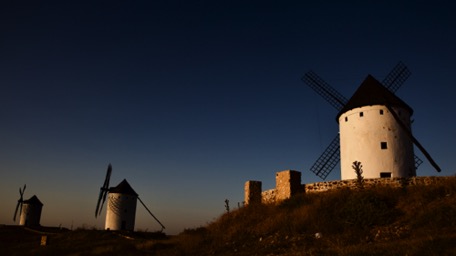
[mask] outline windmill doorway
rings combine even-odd
[[[121,224],[121,230],[126,230],[126,221],[122,221]]]

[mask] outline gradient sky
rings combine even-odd
[[[419,150],[414,151],[425,161],[418,170],[418,176],[454,175],[456,170],[455,93],[454,75],[456,70],[456,20],[451,1],[389,1],[340,3],[313,1],[124,1],[45,1],[3,1],[0,5],[0,202],[0,224],[11,224],[20,188],[26,183],[25,199],[36,194],[44,204],[41,222],[44,226],[104,227],[105,212],[96,220],[94,214],[99,189],[103,182],[108,163],[112,163],[111,185],[116,185],[126,178],[142,199],[167,228],[165,232],[172,234],[210,222],[225,211],[224,200],[229,199],[232,208],[243,201],[244,181],[262,180],[264,190],[275,187],[275,172],[288,169],[301,170],[303,184],[321,180],[308,170],[337,133],[336,110],[299,79],[306,72],[312,69],[348,99],[369,73],[381,81],[401,59],[413,74],[396,94],[414,109],[413,133],[444,170],[437,174]],[[138,204],[136,228],[159,231],[160,226]],[[326,180],[340,179],[338,166]]]

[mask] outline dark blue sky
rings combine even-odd
[[[401,59],[413,74],[396,94],[414,108],[414,133],[443,169],[442,175],[454,175],[456,163],[453,147],[456,143],[454,128],[455,92],[453,78],[456,68],[456,45],[454,9],[449,1],[384,1],[380,4],[354,0],[348,3],[293,1],[161,1],[139,2],[107,1],[103,2],[59,1],[49,3],[4,1],[0,5],[0,148],[1,200],[6,205],[0,213],[0,223],[11,224],[19,186],[27,183],[26,198],[36,194],[44,203],[42,225],[103,226],[104,217],[96,220],[93,215],[99,188],[102,184],[108,162],[113,164],[112,185],[126,178],[153,212],[173,233],[211,221],[224,211],[224,201],[227,197],[233,206],[243,200],[243,184],[248,179],[262,180],[264,189],[274,188],[274,172],[286,169],[302,170],[304,183],[320,181],[308,169],[337,133],[336,111],[299,79],[311,68],[348,99],[369,73],[381,80]],[[142,208],[138,206],[138,228],[160,229]],[[438,175],[426,161],[418,170],[418,175]],[[327,179],[340,179],[338,167]],[[417,149],[416,154],[425,160]]]

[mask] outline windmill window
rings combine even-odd
[[[381,149],[387,149],[387,142],[381,142]]]
[[[383,115],[384,114],[383,110],[380,110],[380,115]]]
[[[361,117],[363,117],[363,112],[360,112],[359,115]]]
[[[347,122],[348,121],[348,117],[345,117],[345,122]]]
[[[391,178],[391,172],[381,172],[380,174],[380,178]]]

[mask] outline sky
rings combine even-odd
[[[415,154],[425,161],[416,172],[420,176],[449,176],[455,174],[456,121],[453,112],[456,108],[454,78],[456,67],[456,19],[450,1],[316,1],[3,1],[0,5],[0,198],[0,224],[15,224],[12,220],[20,189],[26,183],[25,200],[36,194],[44,204],[41,220],[43,226],[84,227],[104,228],[106,204],[100,218],[94,216],[99,189],[103,184],[108,164],[112,164],[111,186],[126,179],[155,216],[166,226],[165,233],[174,234],[209,223],[225,212],[225,198],[233,209],[244,199],[244,183],[248,180],[263,181],[263,190],[275,188],[275,172],[289,169],[302,171],[302,184],[322,181],[308,170],[338,132],[335,109],[300,80],[311,69],[348,99],[369,73],[381,81],[399,61],[403,61],[413,73],[396,94],[414,109],[413,133],[443,170],[438,174],[416,147]],[[150,231],[161,230],[159,226],[139,203],[135,228]],[[339,166],[325,180],[340,180]]]

